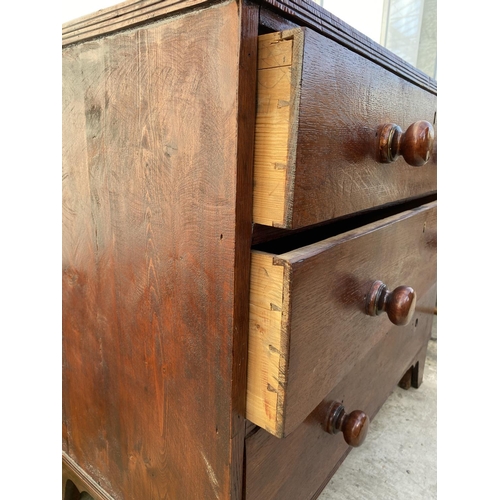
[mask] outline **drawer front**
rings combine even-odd
[[[261,224],[287,228],[298,228],[379,206],[430,194],[436,192],[436,157],[437,139],[435,135],[428,162],[421,167],[410,166],[402,155],[390,163],[380,163],[379,150],[383,124],[397,124],[404,133],[411,124],[424,120],[431,124],[436,135],[436,96],[410,83],[333,41],[305,27],[259,36],[258,103],[256,126],[254,180],[254,221]],[[415,145],[407,135],[407,149],[413,151]]]
[[[295,429],[357,362],[367,354],[386,334],[392,323],[386,313],[370,317],[366,310],[366,300],[374,282],[379,280],[385,283],[389,290],[405,285],[413,288],[419,300],[434,284],[436,277],[436,203],[433,202],[299,249],[278,255],[254,251],[252,255],[247,400],[247,418],[275,436],[284,437]]]
[[[350,450],[341,433],[331,435],[324,431],[325,411],[334,401],[342,402],[348,413],[356,409],[364,411],[372,419],[406,371],[411,366],[418,360],[422,364],[431,330],[436,287],[421,298],[412,323],[405,327],[392,327],[381,340],[347,375],[293,433],[283,439],[278,439],[261,429],[247,438],[245,447],[246,459],[246,500],[272,499],[277,500],[308,500],[316,497]]]

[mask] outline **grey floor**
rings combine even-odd
[[[434,321],[433,333],[429,344],[423,382],[420,388],[406,391],[397,387],[371,423],[366,440],[360,448],[352,450],[346,459],[318,498],[320,500],[432,500],[437,499],[437,426],[437,336],[436,321]]]

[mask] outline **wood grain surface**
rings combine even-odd
[[[409,166],[401,156],[390,165],[377,162],[379,143],[378,136],[379,128],[386,123],[397,123],[404,131],[414,122],[425,119],[436,127],[436,97],[340,45],[308,29],[298,28],[275,34],[262,35],[261,47],[266,42],[274,49],[276,64],[272,69],[262,66],[259,72],[254,208],[254,219],[256,223],[295,229],[375,207],[428,195],[436,192],[436,140],[429,163],[419,168]],[[286,48],[292,55],[282,56]],[[264,60],[269,59],[266,50]]]
[[[250,304],[250,326],[248,364],[246,416],[249,420],[275,434],[280,432],[280,425],[283,420],[283,411],[284,393],[288,360],[284,353],[288,353],[289,335],[287,334],[288,322],[289,300],[285,290],[286,279],[283,266],[273,265],[274,255],[254,252],[252,256],[251,273]]]
[[[238,122],[235,224],[235,244],[234,317],[234,333],[232,351],[233,368],[232,373],[232,449],[229,463],[232,489],[230,498],[238,500],[242,498],[244,487],[244,441],[246,433],[246,394],[249,314],[251,245],[252,235],[252,196],[256,102],[258,34],[259,8],[252,2],[244,0],[240,4],[240,39],[238,89]]]
[[[435,285],[422,297],[412,323],[403,328],[391,326],[365,356],[357,359],[345,376],[298,428],[284,439],[278,439],[261,428],[246,439],[246,500],[258,500],[267,499],[280,500],[299,499],[307,500],[316,498],[330,478],[351,450],[345,442],[342,434],[332,435],[325,432],[323,425],[326,410],[333,401],[342,401],[347,408],[361,409],[372,419],[410,366],[418,364],[422,374],[428,341],[431,331],[436,289]]]
[[[300,99],[300,85],[302,73],[303,36],[284,36],[282,32],[259,36],[258,57],[257,110],[255,140],[253,204],[253,220],[257,223],[272,226],[284,227],[289,197],[293,198],[296,146],[296,142],[291,137],[297,137]]]
[[[101,487],[98,483],[97,483],[70,458],[67,454],[63,452],[62,457],[62,478],[63,500],[80,500],[80,493],[85,491],[92,496],[93,500],[114,500]]]
[[[214,0],[129,0],[64,23],[62,29],[62,45],[64,46],[117,32],[124,29],[129,29],[142,24],[160,20],[168,15],[196,7],[204,8],[218,2]]]
[[[364,357],[385,335],[391,323],[387,315],[372,317],[365,313],[365,300],[373,282],[380,279],[389,286],[410,285],[420,297],[436,282],[436,202],[426,205],[280,255],[255,251],[252,260],[252,271],[247,394],[247,418],[275,436],[284,437],[296,428],[360,358]]]
[[[257,3],[262,5],[260,21],[264,26],[289,23],[310,27],[345,46],[421,87],[436,93],[436,82],[427,75],[352,27],[312,0],[259,0]],[[68,44],[93,38],[146,22],[157,21],[166,15],[199,6],[201,8],[213,4],[215,0],[128,0],[113,6],[81,17],[63,24],[63,44]],[[283,28],[279,27],[273,30],[278,31]]]
[[[357,30],[317,3],[313,0],[262,0],[264,5],[261,9],[260,20],[263,26],[274,31],[279,31],[292,27],[288,25],[309,27],[326,37],[337,42],[355,52],[426,90],[437,94],[437,85],[435,80],[375,41]]]
[[[244,427],[244,396],[245,378],[245,357],[239,343],[245,348],[248,322],[242,306],[236,311],[240,293],[248,296],[248,270],[251,205],[236,212],[236,196],[250,200],[249,172],[237,174],[237,152],[250,128],[238,127],[239,105],[244,113],[252,115],[252,100],[238,102],[239,68],[250,63],[240,61],[240,31],[256,32],[256,12],[250,21],[241,19],[239,4],[230,3],[65,48],[63,55],[63,451],[114,499],[241,498]],[[245,50],[256,50],[256,40],[245,45]],[[251,80],[244,92],[253,92]]]

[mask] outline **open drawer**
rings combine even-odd
[[[259,36],[257,103],[254,168],[253,221],[260,224],[291,229],[299,228],[396,202],[422,197],[436,192],[437,140],[436,95],[422,89],[336,42],[305,27]]]
[[[411,386],[416,387],[421,385],[428,341],[431,333],[436,295],[436,287],[432,287],[424,296],[419,297],[419,303],[411,323],[403,327],[392,326],[378,344],[354,365],[342,380],[291,434],[280,440],[261,429],[250,433],[245,443],[246,465],[246,500],[271,499],[275,500],[306,499],[316,498],[328,480],[353,448],[346,441],[342,431],[332,435],[325,428],[332,402],[341,402],[347,413],[360,409],[372,420],[405,373],[411,375]],[[368,437],[371,433],[371,422],[367,422],[364,429]],[[385,457],[388,463],[397,458],[389,454]],[[393,441],[393,447],[397,449],[398,443]]]

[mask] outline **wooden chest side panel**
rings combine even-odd
[[[63,450],[115,499],[204,498],[229,498],[231,494],[232,386],[233,378],[235,227],[239,41],[238,8],[235,2],[104,38],[67,47],[63,52]]]

